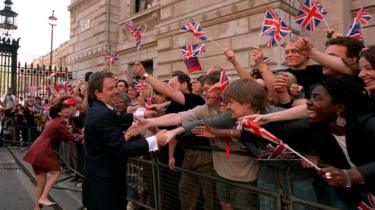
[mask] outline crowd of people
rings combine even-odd
[[[56,204],[48,200],[48,193],[60,174],[60,165],[52,146],[61,140],[73,142],[84,163],[84,168],[80,167],[83,175],[83,204],[90,210],[130,208],[131,203],[127,203],[126,159],[156,151],[159,161],[167,164],[172,171],[178,167],[222,179],[228,183],[249,185],[274,192],[279,183],[287,197],[288,192],[284,175],[286,169],[297,161],[286,161],[292,152],[285,149],[281,152],[277,149],[286,144],[307,158],[291,169],[290,174],[293,195],[312,202],[320,203],[341,209],[354,209],[360,205],[368,205],[364,200],[367,196],[375,196],[375,157],[371,155],[375,142],[375,47],[365,47],[361,41],[349,37],[336,36],[327,40],[324,53],[317,50],[306,37],[294,37],[285,44],[286,69],[270,70],[260,47],[254,50],[252,57],[257,67],[248,71],[241,66],[232,50],[226,48],[223,53],[236,71],[230,75],[240,79],[225,80],[225,71],[215,66],[194,78],[182,71],[174,71],[169,81],[161,81],[147,72],[140,62],[135,62],[132,72],[136,82],[116,79],[111,72],[105,71],[86,74],[84,83],[78,85],[73,93],[68,93],[63,90],[56,92],[47,100],[29,98],[23,104],[10,94],[5,97],[2,106],[3,119],[13,118],[15,130],[10,132],[6,120],[2,120],[3,130],[11,133],[13,143],[22,142],[29,133],[18,126],[35,126],[38,136],[23,159],[32,165],[37,178],[35,210]],[[196,210],[199,201],[203,200],[203,209],[216,209],[214,200],[215,194],[222,210],[243,209],[276,209],[275,202],[272,198],[186,174],[182,174],[171,186],[161,180],[161,197],[166,196],[174,205],[162,204],[163,209]],[[258,135],[251,123],[256,123],[283,140],[282,144],[268,141]],[[302,205],[295,205],[293,209],[307,209]],[[46,173],[53,174],[46,180]],[[316,65],[308,64],[311,59]],[[267,161],[272,158],[280,160]],[[162,175],[159,179],[167,179]]]

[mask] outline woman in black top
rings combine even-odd
[[[366,87],[367,91],[368,91],[371,98],[370,101],[370,110],[371,112],[375,112],[375,46],[372,46],[367,49],[361,52],[359,62],[360,70],[359,77],[365,81]]]

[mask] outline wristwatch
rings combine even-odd
[[[142,78],[143,80],[147,79],[148,75],[149,77],[148,73],[145,73]]]

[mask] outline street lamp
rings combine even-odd
[[[57,19],[54,15],[54,10],[52,10],[52,14],[53,15],[49,16],[48,20],[49,18],[49,23],[51,26],[51,42],[50,57],[50,68],[52,68],[52,61],[53,45],[53,30],[55,25],[56,27],[57,23]]]
[[[17,28],[17,23],[16,18],[18,15],[16,12],[12,11],[11,7],[13,4],[11,0],[5,0],[4,2],[4,6],[5,5],[3,10],[0,10],[0,29],[3,29],[5,32],[5,36],[9,36],[10,35],[9,32],[11,30],[16,30]]]

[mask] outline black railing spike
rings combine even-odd
[[[36,67],[38,69],[40,69],[40,65],[38,63]]]

